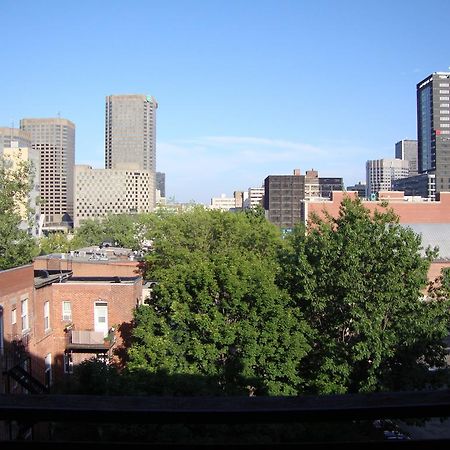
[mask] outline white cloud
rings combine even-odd
[[[339,143],[335,145],[329,142],[320,147],[306,143],[257,137],[239,136],[207,136],[191,139],[183,139],[157,143],[157,163],[158,171],[166,172],[166,191],[168,196],[174,196],[179,201],[195,200],[201,203],[208,203],[210,198],[225,193],[231,196],[234,190],[246,190],[250,187],[261,186],[265,177],[271,174],[290,174],[296,168],[300,168],[303,174],[307,169],[316,168],[321,176],[344,176],[345,183],[349,174],[360,180],[364,173],[364,155],[370,154],[367,149],[355,148]]]

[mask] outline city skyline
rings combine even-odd
[[[394,157],[395,143],[403,139],[416,139],[416,84],[431,73],[449,70],[445,18],[450,14],[450,3],[439,1],[434,5],[439,12],[432,21],[424,21],[419,1],[381,2],[372,3],[320,1],[314,4],[295,1],[227,2],[128,2],[96,2],[65,5],[50,0],[43,6],[30,1],[18,2],[7,0],[0,5],[0,13],[9,19],[5,25],[6,39],[2,54],[5,60],[15,61],[14,70],[4,72],[0,93],[4,106],[0,113],[0,127],[17,126],[22,117],[64,117],[75,123],[77,130],[76,163],[104,167],[104,99],[106,95],[132,93],[148,94],[158,98],[157,171],[166,172],[166,195],[181,201],[195,200],[207,204],[211,197],[260,186],[268,174],[290,174],[297,166],[304,173],[313,167],[324,176],[343,176],[346,186],[364,180],[366,160]],[[43,22],[55,24],[53,28],[40,27]],[[19,34],[14,24],[22,24]]]

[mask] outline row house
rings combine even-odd
[[[118,363],[123,350],[124,342],[130,332],[134,309],[142,302],[142,277],[136,274],[125,276],[113,275],[77,276],[70,270],[52,270],[36,269],[32,264],[7,270],[0,271],[0,393],[41,393],[48,392],[53,384],[71,375],[74,366],[87,359],[95,357],[108,361],[116,359]],[[100,272],[93,263],[91,274]]]

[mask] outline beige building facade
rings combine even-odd
[[[21,119],[20,128],[30,134],[33,148],[39,153],[40,161],[40,181],[41,213],[44,218],[44,229],[71,227],[73,215],[73,196],[75,153],[75,125],[70,120],[59,118],[35,118],[31,119]]]
[[[146,171],[111,169],[95,169],[87,165],[76,165],[75,170],[75,194],[74,217],[74,226],[78,227],[83,220],[104,217],[110,214],[129,214],[151,212],[155,207],[155,177],[154,172]]]
[[[36,149],[28,147],[19,147],[19,142],[13,140],[10,147],[3,147],[3,156],[7,162],[11,170],[17,170],[21,164],[31,163],[32,169],[32,176],[31,189],[28,195],[22,199],[16,199],[19,203],[19,210],[22,220],[20,225],[21,229],[30,230],[31,234],[36,236],[40,235],[40,212],[39,197],[40,193],[39,178],[39,155]],[[33,226],[31,229],[29,218],[35,218],[32,221]]]

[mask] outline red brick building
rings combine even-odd
[[[372,212],[376,209],[383,210],[382,202],[387,202],[389,207],[399,216],[399,223],[409,227],[422,236],[423,247],[431,246],[433,249],[436,245],[439,249],[439,258],[432,263],[428,274],[429,280],[434,280],[440,275],[442,268],[450,267],[450,192],[441,192],[437,201],[425,201],[420,198],[405,197],[403,192],[391,191],[379,192],[379,201],[362,201],[362,204]],[[317,200],[303,201],[301,209],[301,219],[306,225],[313,213],[323,219],[326,213],[337,218],[342,200],[347,196],[354,198],[358,196],[356,192],[333,191],[330,200]]]
[[[142,300],[142,277],[134,272],[129,267],[127,276],[114,275],[102,276],[105,265],[90,263],[91,276],[76,276],[71,270],[37,270],[31,265],[0,271],[0,313],[1,379],[0,392],[43,392],[55,382],[70,374],[75,364],[95,356],[108,359],[118,358],[123,347],[123,338],[129,333],[134,309]]]

